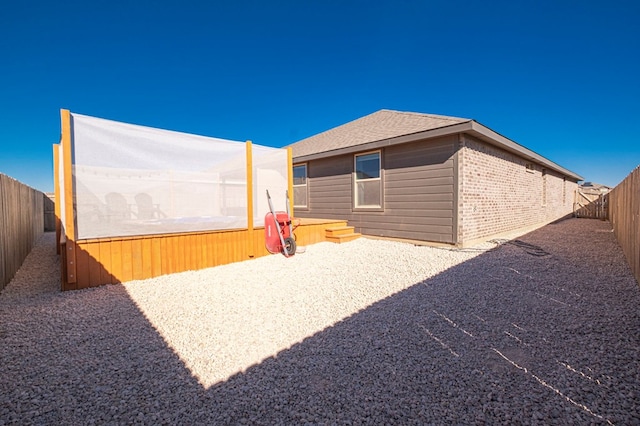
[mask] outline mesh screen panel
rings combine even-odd
[[[59,199],[55,202],[60,203],[60,208],[61,236],[65,236],[66,211],[65,206],[65,196],[64,173],[64,161],[62,143],[57,145],[58,155],[58,169],[56,172],[58,173],[59,195]]]
[[[269,207],[266,196],[267,189],[272,199],[273,206],[276,211],[286,211],[286,192],[288,188],[288,165],[287,150],[271,148],[256,145],[252,145],[253,172],[254,188],[253,186],[254,226],[264,226],[264,220],[265,214],[269,212]]]
[[[77,227],[77,239],[247,228],[246,176],[246,147],[244,143],[145,127],[80,115],[72,114],[73,170]],[[273,187],[275,192],[280,190],[280,175],[286,177],[287,162],[285,150],[254,146],[254,173],[259,176],[255,185]],[[262,211],[260,205],[255,203],[258,217]]]

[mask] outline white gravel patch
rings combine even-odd
[[[339,245],[325,242],[307,247],[306,253],[287,258],[281,255],[274,255],[249,261],[151,279],[129,282],[124,285],[130,297],[204,387],[208,387],[292,346],[377,302],[480,254],[483,250],[456,251],[396,242],[361,239]]]
[[[640,290],[606,221],[574,219],[550,225],[512,241],[503,240],[468,250],[452,250],[365,239],[339,245],[324,243],[308,246],[306,253],[286,259],[281,254],[209,269],[66,293],[59,292],[59,267],[52,234],[46,234],[34,248],[12,282],[0,293],[0,425],[59,424],[312,424],[640,424]]]

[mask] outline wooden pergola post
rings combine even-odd
[[[251,140],[246,140],[246,168],[247,202],[247,220],[248,238],[249,240],[247,253],[249,258],[254,257],[254,242],[253,199],[253,179],[252,144]]]
[[[289,210],[291,219],[294,215],[294,205],[293,182],[293,167],[292,152],[292,148],[288,146],[287,151],[287,167],[288,175],[287,173],[288,182],[287,189],[288,187],[289,201]]]
[[[63,224],[66,242],[66,251],[65,255],[66,261],[66,272],[67,289],[75,289],[77,280],[76,273],[76,248],[75,235],[74,200],[72,169],[72,146],[71,123],[71,116],[69,110],[62,109],[61,113],[62,135],[61,139],[62,151],[62,159],[58,159],[62,162],[64,181],[63,185],[65,206],[61,206],[65,213],[65,223]]]
[[[55,217],[56,245],[56,254],[60,254],[61,221],[60,210],[61,212],[60,199],[60,193],[59,170],[60,165],[59,158],[59,152],[60,144],[53,144],[53,166],[54,198],[54,213]]]

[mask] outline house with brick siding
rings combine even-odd
[[[307,218],[346,219],[357,232],[367,235],[443,243],[462,246],[510,232],[544,225],[572,213],[574,193],[582,177],[471,119],[391,110],[381,110],[292,144],[294,185],[293,198],[295,217]]]

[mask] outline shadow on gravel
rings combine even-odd
[[[0,390],[0,424],[97,423],[271,424],[275,423],[522,424],[640,424],[640,291],[606,222],[572,219],[547,226],[488,252],[373,305],[364,310],[225,381],[204,390],[151,326],[139,328],[141,314],[121,286],[107,286],[97,293],[82,291],[57,295],[52,303],[41,304],[37,298],[0,297]],[[113,333],[107,336],[91,336],[93,324],[108,322]],[[32,319],[23,324],[11,322],[13,309],[25,310]],[[29,341],[27,329],[44,326],[47,338]],[[90,307],[96,297],[109,298],[109,309],[97,312]],[[13,357],[15,345],[29,345],[29,357]],[[97,338],[101,344],[85,344]]]

